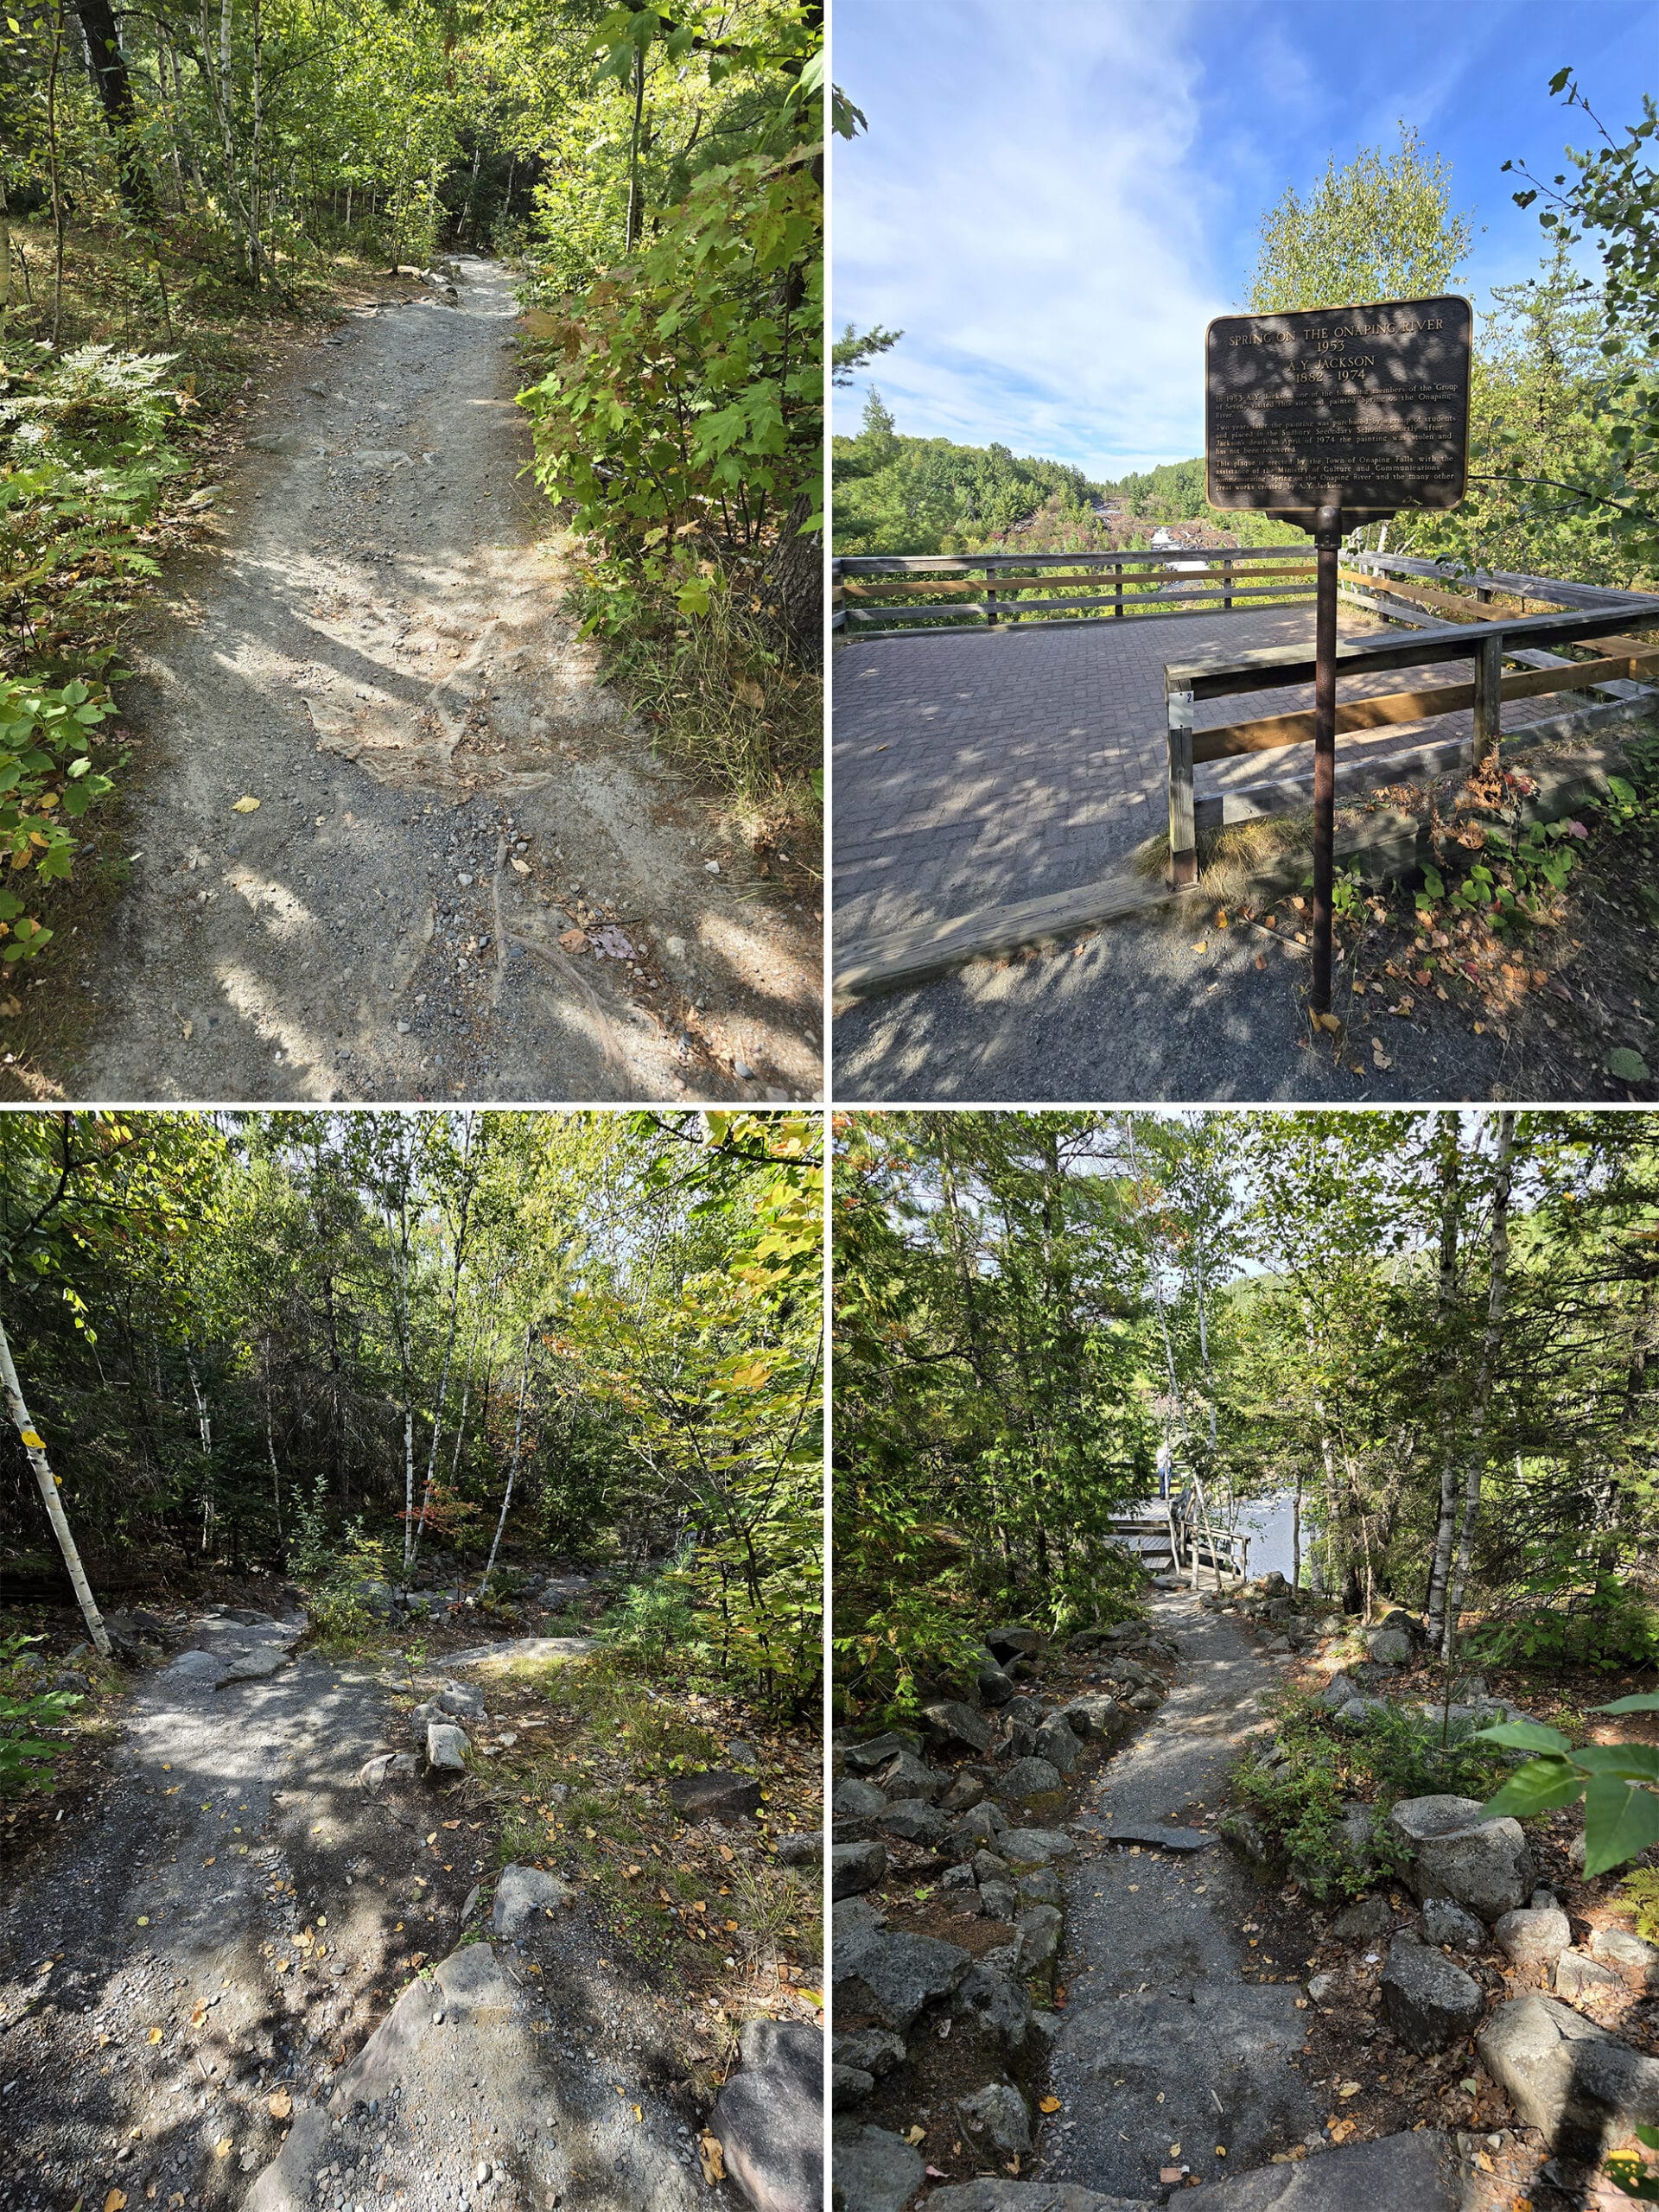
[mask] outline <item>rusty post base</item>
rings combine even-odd
[[[1172,854],[1165,878],[1170,889],[1180,889],[1191,887],[1197,883],[1198,874],[1198,857],[1196,849]]]

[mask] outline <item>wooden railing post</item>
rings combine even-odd
[[[1233,565],[1230,558],[1224,556],[1223,564],[1224,594],[1224,612],[1230,612],[1232,608]]]
[[[997,603],[995,571],[988,571],[986,586],[987,626],[995,626],[998,620]]]
[[[1478,768],[1498,754],[1501,739],[1503,632],[1495,630],[1481,638],[1475,658],[1474,707],[1474,766]]]
[[[1172,889],[1195,884],[1198,874],[1194,804],[1192,735],[1194,698],[1191,690],[1171,690],[1167,696],[1168,802],[1170,851],[1168,880]]]
[[[1124,611],[1123,598],[1123,563],[1120,559],[1114,563],[1115,585],[1114,603],[1114,619],[1122,618]]]

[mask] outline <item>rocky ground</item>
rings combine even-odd
[[[99,1713],[56,1820],[20,1824],[0,1925],[0,2200],[25,2212],[87,2204],[277,2208],[398,2203],[423,2212],[465,2204],[511,2212],[752,2202],[774,2212],[810,2212],[818,2177],[820,1996],[815,1983],[815,1759],[809,1738],[735,1732],[733,1707],[620,1679],[584,1634],[521,1635],[470,1608],[320,1645],[291,1586],[264,1608],[220,1604],[115,1617],[123,1667],[48,1650],[35,1679],[50,1681],[68,1657]],[[545,1626],[570,1627],[569,1573],[535,1585]],[[626,1909],[649,1879],[669,1902],[645,1915]]]
[[[530,480],[511,280],[499,264],[464,256],[454,291],[365,305],[297,356],[270,391],[226,480],[196,495],[213,518],[209,550],[168,566],[168,604],[130,645],[137,674],[121,698],[140,773],[122,830],[131,878],[108,933],[54,984],[86,995],[86,1033],[69,1066],[41,1070],[34,1095],[149,1099],[781,1098],[816,1096],[819,1077],[820,921],[813,884],[769,881],[703,795],[669,768],[596,671],[597,650],[559,610],[570,574],[550,541],[553,514]]]
[[[1425,1718],[1421,1630],[1399,1613],[1358,1637],[1328,1607],[1296,1600],[1278,1578],[1213,1599],[1165,1592],[1149,1624],[1052,1649],[1015,1624],[990,1649],[1029,1679],[1007,1694],[981,1675],[982,1707],[931,1707],[914,1740],[842,1741],[835,1811],[836,2202],[840,2212],[1096,2212],[1160,2202],[1180,2190],[1233,2204],[1459,2206],[1487,2212],[1626,2202],[1599,2173],[1601,2154],[1659,2115],[1659,2065],[1653,2057],[1659,1952],[1639,1940],[1611,1881],[1584,1885],[1573,1813],[1538,1823],[1478,1821],[1478,1801],[1449,1796],[1346,1808],[1336,1850],[1353,1853],[1343,1883],[1282,1862],[1268,1823],[1233,1796],[1242,1754],[1269,1770],[1287,1755],[1274,1736],[1273,1691],[1298,1680],[1343,1726],[1384,1701]],[[1487,1723],[1518,1708],[1479,1682],[1462,1685],[1452,1725]]]

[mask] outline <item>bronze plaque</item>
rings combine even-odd
[[[1353,513],[1452,508],[1463,499],[1466,480],[1468,404],[1472,310],[1467,299],[1452,296],[1263,315],[1224,315],[1210,323],[1206,335],[1206,453],[1208,498],[1214,507],[1304,511],[1332,505]]]

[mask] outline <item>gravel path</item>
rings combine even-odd
[[[486,1875],[484,1824],[448,1819],[446,1796],[419,1783],[377,1797],[357,1785],[357,1769],[372,1751],[406,1738],[391,1675],[292,1650],[302,1621],[203,1620],[173,1663],[139,1680],[100,1818],[40,1854],[0,1907],[0,2201],[12,2212],[60,2212],[122,2192],[134,2208],[354,2207],[393,2196],[410,2212],[470,2204],[503,2212],[541,2212],[545,2204],[621,2212],[726,2200],[702,2184],[690,2130],[677,2108],[696,2024],[619,1960],[582,1908],[511,1944],[465,1942],[454,1892]],[[410,1952],[432,1962],[412,1980]]]
[[[556,609],[568,575],[545,543],[552,511],[522,472],[529,454],[506,272],[472,257],[461,262],[458,307],[432,299],[365,309],[311,351],[269,399],[232,483],[220,488],[216,551],[174,577],[173,606],[143,643],[123,703],[149,769],[126,826],[134,874],[99,961],[89,1040],[67,1084],[69,1096],[129,1099],[810,1097],[818,1090],[820,932],[812,913],[746,899],[745,859],[687,784],[663,766],[596,674],[596,652]]]
[[[1245,1981],[1252,1880],[1220,1842],[1192,1855],[1103,1848],[1065,1872],[1066,1955],[1061,1964],[1070,2000],[1052,2063],[1052,2088],[1064,2101],[1064,2120],[1050,2126],[1046,2175],[1129,2199],[1160,2195],[1160,2169],[1185,2164],[1207,2182],[1264,2164],[1273,2151],[1299,2139],[1319,2139],[1320,2110],[1295,2067],[1303,2040],[1299,1980]],[[1190,1824],[1214,1818],[1227,1771],[1262,1718],[1261,1699],[1275,1674],[1235,1623],[1204,1613],[1189,1595],[1154,1599],[1153,1616],[1179,1643],[1183,1671],[1148,1727],[1103,1769],[1096,1789],[1074,1815],[1081,1829],[1106,1835],[1135,1823]]]

